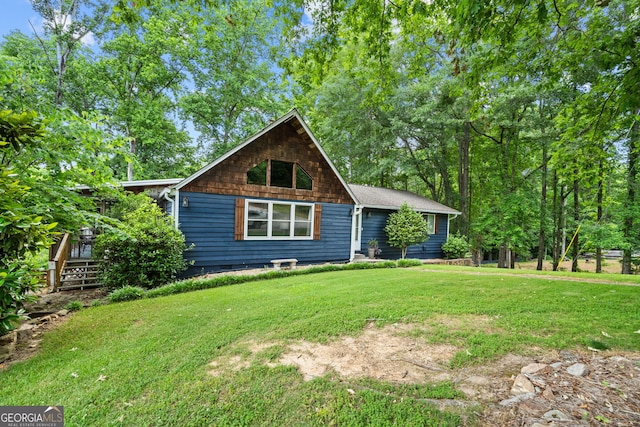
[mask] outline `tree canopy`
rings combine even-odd
[[[96,215],[92,205],[68,190],[78,184],[109,191],[107,183],[118,180],[185,177],[295,105],[306,117],[319,141],[349,182],[411,190],[462,211],[452,229],[468,238],[475,254],[481,251],[504,267],[512,267],[516,258],[538,257],[538,268],[549,257],[556,269],[565,255],[576,261],[581,252],[595,252],[599,267],[604,249],[624,250],[622,272],[631,273],[632,258],[640,248],[639,158],[640,144],[639,0],[611,0],[592,3],[575,0],[538,0],[531,2],[464,0],[400,0],[253,2],[203,0],[119,1],[112,3],[99,0],[32,0],[33,9],[43,17],[44,29],[35,34],[9,33],[0,43],[0,107],[11,123],[27,122],[40,132],[3,166],[3,184],[26,194],[20,208],[63,231]]]

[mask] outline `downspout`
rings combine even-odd
[[[448,219],[447,228],[447,233],[446,237],[447,239],[449,238],[450,230],[450,223],[451,219],[455,219],[456,218],[461,214],[448,214],[447,219]],[[453,215],[453,217],[451,216]]]
[[[180,207],[179,203],[180,199],[179,194],[179,190],[175,188],[174,200],[175,198],[174,211],[174,226],[177,231],[179,228],[179,211]]]
[[[177,230],[178,228],[178,209],[177,202],[178,198],[177,195],[177,191],[176,193],[176,197],[173,199],[170,198],[169,194],[171,190],[167,188],[162,191],[161,197],[162,196],[163,196],[165,200],[169,201],[171,204],[171,215],[173,216],[174,220],[174,226]]]

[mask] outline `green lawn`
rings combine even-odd
[[[0,405],[64,405],[66,425],[188,426],[219,425],[412,425],[454,426],[462,423],[459,415],[438,411],[421,398],[459,398],[461,394],[450,385],[396,386],[370,380],[349,380],[348,384],[333,375],[306,382],[295,368],[282,366],[271,368],[257,362],[244,369],[230,370],[217,377],[208,374],[210,361],[239,353],[247,341],[283,343],[263,353],[263,360],[277,361],[287,342],[300,339],[325,342],[342,335],[358,335],[371,318],[381,325],[397,322],[428,324],[432,333],[423,334],[425,341],[454,344],[462,350],[450,361],[453,367],[482,363],[510,352],[526,353],[534,347],[550,349],[598,346],[622,350],[640,349],[640,287],[559,281],[556,277],[501,275],[504,271],[484,271],[480,274],[456,274],[454,267],[438,272],[423,271],[427,268],[344,271],[281,278],[171,296],[96,307],[79,312],[66,324],[45,336],[39,355],[0,371]],[[464,321],[458,328],[438,327],[440,318],[472,319],[479,315],[488,320],[480,326]]]

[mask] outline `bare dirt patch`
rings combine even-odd
[[[395,383],[438,382],[450,379],[450,375],[446,371],[446,365],[459,349],[453,346],[444,344],[425,344],[424,339],[406,336],[407,332],[414,330],[415,326],[400,324],[389,325],[383,328],[378,328],[370,323],[362,335],[355,337],[345,337],[327,344],[320,344],[303,341],[292,344],[282,356],[280,362],[285,365],[294,365],[300,370],[306,380],[323,375],[332,370],[344,377],[367,377]]]
[[[80,301],[85,307],[90,305],[97,300],[104,300],[107,296],[107,291],[101,288],[94,288],[94,289],[53,292],[44,291],[38,294],[38,298],[36,302],[31,304],[27,304],[25,308],[28,313],[38,313],[55,312],[59,310],[64,309],[67,304],[74,301]]]
[[[105,300],[106,292],[102,289],[90,289],[88,290],[81,290],[58,292],[50,292],[44,290],[37,294],[38,298],[36,302],[25,305],[25,310],[29,319],[21,324],[13,331],[0,338],[0,370],[13,363],[27,359],[37,352],[41,340],[42,334],[57,327],[69,319],[71,312],[65,308],[70,302],[77,301],[86,307],[98,300]]]
[[[6,353],[0,354],[0,370],[5,368],[16,362],[28,359],[37,353],[43,334],[48,331],[52,330],[59,326],[70,318],[71,314],[68,310],[61,309],[56,312],[32,319],[21,324],[19,328],[2,337],[3,341],[8,344],[5,348]]]
[[[475,322],[479,328],[491,327],[491,318],[479,319],[457,319],[445,316],[441,319],[423,324],[395,324],[380,328],[371,322],[359,336],[352,337],[346,336],[324,344],[298,340],[285,346],[277,363],[295,366],[306,380],[333,373],[346,380],[366,377],[396,384],[451,382],[468,397],[462,404],[471,407],[480,404],[483,409],[478,422],[483,426],[548,426],[570,425],[575,426],[613,425],[620,426],[640,426],[640,354],[636,353],[545,351],[531,348],[528,355],[507,355],[491,363],[457,369],[450,368],[450,359],[461,349],[452,345],[428,343],[425,335],[436,326],[451,328],[467,327],[470,322]],[[210,374],[218,376],[229,370],[243,369],[254,363],[276,365],[260,359],[260,353],[281,343],[249,343],[242,343],[239,353],[212,361]],[[519,375],[531,383],[532,393],[513,392],[514,382]],[[576,376],[568,371],[577,363],[585,365],[587,373],[583,376]],[[522,369],[532,364],[539,367],[538,371],[524,373]]]

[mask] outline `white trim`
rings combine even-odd
[[[353,261],[355,257],[355,253],[360,250],[362,235],[362,216],[363,210],[362,206],[358,205],[354,205],[352,209],[353,209],[351,228],[351,234],[350,261]],[[356,239],[357,216],[361,217],[360,218],[360,229],[358,235],[360,239]]]
[[[433,213],[420,212],[424,216],[422,217],[428,216],[432,216],[433,218],[433,228],[429,230],[428,234],[431,235],[437,234],[437,214]],[[429,226],[429,221],[426,217],[425,219],[426,221]]]
[[[245,199],[244,226],[244,240],[261,241],[268,241],[279,240],[283,241],[300,240],[313,240],[314,232],[315,204],[306,202],[256,199]],[[268,204],[268,209],[266,221],[267,227],[267,236],[251,236],[248,234],[249,208],[250,203]],[[290,206],[289,217],[290,232],[289,236],[273,236],[273,205],[286,205]],[[303,206],[310,207],[310,236],[295,236],[295,206]]]
[[[158,179],[148,180],[128,181],[124,181],[117,183],[123,187],[140,186],[169,186],[177,184],[183,180],[183,178],[175,178],[173,179]]]

